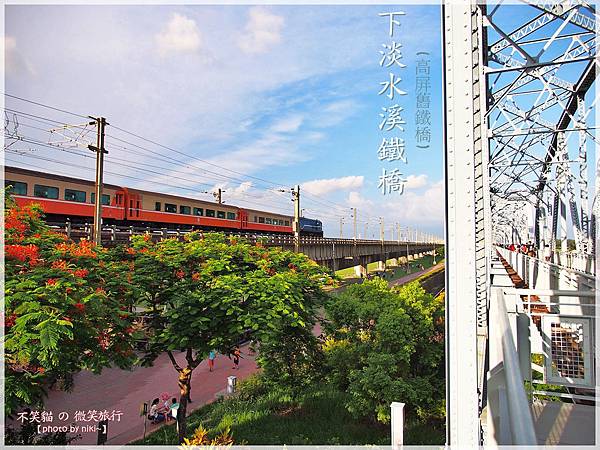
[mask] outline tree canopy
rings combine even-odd
[[[356,416],[371,415],[386,424],[390,418],[390,401],[406,402],[408,411],[424,416],[440,405],[443,400],[443,304],[424,291],[417,282],[410,283],[397,290],[388,288],[385,281],[378,279],[351,286],[328,303],[326,310],[329,321],[327,328],[329,337],[324,346],[331,379],[351,395],[347,405],[348,410]]]
[[[7,196],[5,214],[5,365],[6,371],[5,412],[9,415],[22,405],[32,406],[41,404],[46,389],[58,379],[69,385],[74,373],[84,369],[99,373],[104,367],[115,366],[128,369],[134,360],[130,311],[133,299],[131,291],[116,278],[118,274],[127,271],[128,267],[109,251],[84,240],[78,243],[68,242],[64,236],[51,231],[41,220],[41,210],[35,206],[20,207]]]
[[[216,233],[189,233],[184,240],[168,239],[155,243],[147,236],[134,237],[130,248],[122,249],[122,257],[131,259],[135,266],[131,278],[133,285],[142,293],[140,306],[146,307],[148,350],[144,359],[148,365],[161,353],[167,352],[177,373],[181,396],[178,421],[181,440],[185,435],[185,416],[192,372],[212,349],[228,355],[246,334],[259,343],[286,327],[299,329],[312,326],[313,306],[321,291],[321,286],[330,281],[327,271],[303,255],[275,248],[266,248],[260,243],[254,245],[236,237],[229,237]],[[179,351],[185,353],[185,364],[175,358]]]

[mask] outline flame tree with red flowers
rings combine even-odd
[[[98,373],[105,367],[114,366],[128,369],[134,360],[131,310],[135,293],[116,276],[129,271],[128,263],[116,257],[114,251],[101,248],[88,241],[70,242],[62,235],[53,232],[42,222],[42,210],[34,205],[20,207],[7,195],[5,203],[5,300],[4,333],[5,363],[5,413],[10,416],[23,406],[41,406],[47,389],[58,382],[67,388],[71,385],[73,375],[82,369]]]
[[[140,289],[145,289],[144,301],[148,310],[148,350],[145,360],[149,365],[159,354],[167,353],[177,373],[180,397],[177,421],[179,442],[186,436],[186,413],[193,371],[213,348],[224,354],[230,353],[244,335],[250,334],[252,340],[259,343],[275,338],[286,327],[303,329],[310,335],[315,317],[315,308],[322,296],[321,286],[332,281],[326,270],[308,259],[305,255],[251,244],[236,238],[229,238],[217,233],[189,233],[184,241],[168,239],[155,243],[147,236],[133,237],[130,249],[122,249],[121,257],[135,261],[131,282]]]

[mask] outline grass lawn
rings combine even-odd
[[[344,408],[345,394],[323,385],[319,385],[311,388],[296,401],[287,394],[275,391],[263,392],[258,395],[235,397],[207,405],[192,413],[188,418],[188,436],[201,424],[209,431],[209,435],[214,436],[229,426],[236,445],[244,444],[251,445],[308,445],[327,444],[332,445],[369,444],[390,445],[390,426],[369,423],[353,419]],[[175,426],[169,425],[161,428],[146,438],[132,443],[136,445],[177,445],[177,440]]]

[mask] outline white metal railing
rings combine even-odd
[[[573,271],[590,275],[595,275],[595,261],[593,256],[573,253],[565,253],[557,252],[552,255],[550,260],[546,261],[541,253],[536,257],[531,257],[525,254],[515,251],[511,251],[503,247],[497,247],[498,250],[507,261],[510,259],[511,266],[517,270],[517,267],[513,264],[519,260],[526,261],[537,261],[546,265],[560,269]],[[525,265],[523,263],[518,266]]]
[[[522,445],[536,445],[536,435],[549,428],[543,424],[536,430],[539,418],[533,421],[529,402],[540,396],[573,401],[593,401],[595,364],[593,334],[596,313],[595,292],[583,285],[582,290],[524,289],[492,284],[489,317],[489,368],[487,383],[489,418],[488,425],[494,433],[488,433],[488,443]],[[563,386],[563,392],[553,392],[542,385]],[[541,366],[532,362],[534,353],[544,358]],[[533,371],[542,373],[542,380],[533,378]],[[545,417],[544,422],[555,419]],[[526,390],[526,382],[531,383]],[[544,442],[546,438],[539,436]]]
[[[524,380],[520,365],[519,357],[509,320],[503,288],[499,287],[492,287],[492,297],[490,307],[490,369],[487,383],[489,416],[493,420],[490,424],[494,433],[488,433],[488,442],[493,441],[499,445],[536,445],[537,441],[528,398],[524,386]]]
[[[595,290],[596,276],[594,272],[588,272],[577,269],[567,267],[509,250],[501,247],[496,247],[499,253],[506,260],[528,287],[538,289],[567,290]]]

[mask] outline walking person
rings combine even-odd
[[[239,361],[241,353],[239,347],[236,346],[233,351],[232,353],[233,357],[233,361],[234,365],[233,369],[238,369],[239,371]]]
[[[208,360],[209,371],[212,372],[213,370],[216,357],[216,352],[215,350],[211,350],[209,353]]]

